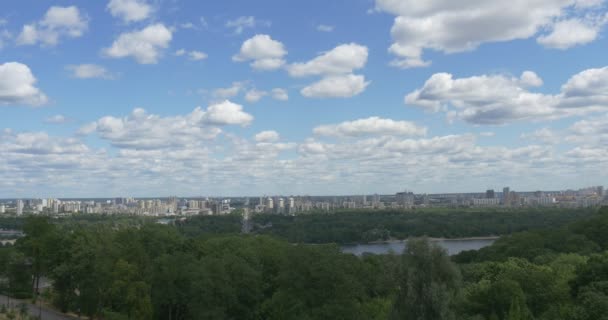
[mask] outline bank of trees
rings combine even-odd
[[[498,235],[505,235],[526,230],[561,226],[593,215],[596,209],[527,208],[523,209],[486,209],[427,209],[406,211],[400,210],[346,210],[333,213],[323,213],[303,214],[295,216],[271,215],[256,215],[253,219],[256,233],[276,236],[295,243],[357,243],[384,240],[391,238],[402,239],[425,236],[453,238]]]
[[[35,297],[37,279],[44,277],[52,280],[53,288],[46,297],[59,309],[105,319],[351,319],[480,320],[602,320],[608,313],[608,208],[587,219],[555,228],[517,233],[503,238],[491,246],[476,252],[465,252],[450,258],[442,249],[424,239],[411,241],[402,255],[371,255],[360,257],[341,253],[338,246],[294,244],[268,236],[208,235],[202,237],[186,236],[179,227],[145,224],[136,227],[97,225],[75,228],[39,217],[29,218],[24,227],[28,236],[18,240],[16,247],[0,248],[0,279],[4,279],[2,290],[14,296]]]

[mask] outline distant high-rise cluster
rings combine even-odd
[[[156,198],[66,199],[20,199],[0,201],[0,214],[5,215],[43,214],[54,215],[79,214],[118,214],[156,216],[224,215],[232,213],[236,210],[248,217],[250,213],[260,213],[286,215],[293,215],[317,211],[330,211],[352,209],[380,210],[389,209],[411,209],[429,207],[510,207],[508,208],[547,206],[560,207],[589,207],[603,205],[608,205],[608,197],[602,185],[575,190],[516,192],[505,186],[500,193],[490,188],[481,193],[416,194],[411,191],[405,191],[390,195],[310,196],[263,196],[252,199],[248,197],[229,197],[219,198],[197,197],[187,199],[178,197]]]

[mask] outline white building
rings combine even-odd
[[[471,200],[472,205],[475,206],[480,206],[484,207],[491,206],[498,206],[500,203],[500,199],[498,198],[475,198]]]
[[[23,211],[24,205],[22,200],[17,200],[16,205],[16,214],[19,216],[23,214]]]

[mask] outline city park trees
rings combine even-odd
[[[402,254],[356,256],[343,253],[336,244],[296,244],[268,236],[209,233],[199,235],[190,227],[185,235],[182,227],[166,226],[151,223],[110,225],[106,224],[60,224],[43,217],[29,217],[23,228],[27,234],[13,246],[0,248],[0,277],[3,281],[2,292],[17,298],[36,297],[39,279],[48,278],[52,284],[49,300],[60,309],[95,318],[115,319],[390,319],[439,320],[443,319],[488,320],[588,320],[605,319],[608,312],[608,242],[599,230],[608,230],[608,211],[603,210],[590,218],[557,228],[515,234],[501,238],[491,247],[450,257],[428,239],[412,239]]]

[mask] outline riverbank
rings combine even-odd
[[[342,245],[341,248],[342,252],[354,254],[358,256],[365,254],[386,254],[390,253],[401,254],[407,247],[407,240],[393,240],[393,241],[374,243],[350,245]],[[429,238],[434,242],[445,249],[449,255],[454,255],[463,251],[478,250],[482,248],[493,244],[499,237],[478,237],[474,238],[446,239]]]
[[[493,240],[493,241],[497,240],[502,236],[483,236],[481,237],[472,237],[454,238],[432,237],[426,237],[432,241],[474,241],[481,240],[479,241]],[[369,242],[353,243],[347,243],[341,245],[358,245],[381,244],[393,244],[404,243],[408,241],[408,239],[392,239],[388,240],[374,241]],[[415,236],[411,238],[416,238]]]

